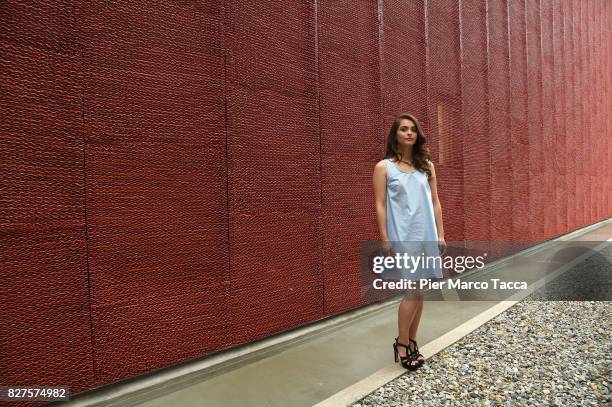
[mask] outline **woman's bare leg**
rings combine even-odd
[[[410,331],[415,315],[419,307],[419,300],[415,299],[413,295],[410,295],[401,301],[398,310],[398,331],[399,335],[398,341],[403,344],[409,345]],[[398,349],[399,356],[406,356],[407,352],[405,348],[400,346]]]
[[[418,302],[414,316],[411,324],[409,330],[409,338],[416,340],[417,333],[422,313],[424,302],[422,296],[418,301]]]
[[[416,341],[416,337],[421,317],[424,304],[422,296],[418,301],[418,305],[409,331],[410,333],[410,338]],[[414,346],[411,342],[409,345],[411,350],[414,350]],[[424,358],[420,357],[419,356],[418,360],[424,363]]]

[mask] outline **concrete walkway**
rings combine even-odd
[[[384,368],[393,364],[392,342],[397,330],[397,303],[367,317],[352,322],[343,327],[323,334],[266,358],[218,375],[184,389],[138,405],[143,407],[190,406],[311,406],[323,400]],[[434,301],[425,303],[418,340],[423,345],[491,307],[495,303],[470,301],[459,304],[453,301]]]

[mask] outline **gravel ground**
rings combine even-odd
[[[558,406],[577,406],[612,405],[610,386],[612,363],[612,301],[549,301],[559,297],[559,290],[572,290],[572,285],[563,282],[575,282],[577,274],[599,276],[601,284],[608,287],[612,273],[608,259],[612,258],[612,245],[599,255],[593,256],[564,275],[553,285],[548,284],[546,288],[535,293],[428,360],[424,366],[415,372],[408,372],[365,397],[352,406],[531,406],[535,405]],[[556,292],[550,288],[557,287]]]

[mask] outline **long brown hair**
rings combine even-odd
[[[401,151],[400,151],[397,140],[397,131],[399,127],[402,119],[408,119],[415,123],[417,131],[417,138],[413,148],[413,164],[416,169],[427,174],[428,178],[432,176],[430,168],[427,161],[430,159],[430,153],[429,148],[425,145],[427,141],[420,124],[416,117],[411,114],[403,113],[395,118],[391,126],[387,141],[386,153],[385,158],[394,158],[398,161],[402,161]]]

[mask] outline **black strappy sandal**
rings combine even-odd
[[[416,358],[418,354],[413,351],[407,345],[399,343],[399,342],[397,337],[393,345],[394,353],[394,359],[397,364],[398,360],[398,356],[401,366],[410,371],[414,371],[420,367],[421,365]],[[399,356],[398,348],[400,346],[406,348],[406,356]]]
[[[419,362],[419,366],[421,366],[425,363],[425,359],[423,355],[419,352],[418,346],[416,341],[412,339],[409,339],[409,340],[413,345],[414,343],[414,348],[413,352],[416,354],[415,359]],[[418,359],[421,358],[423,359]]]

